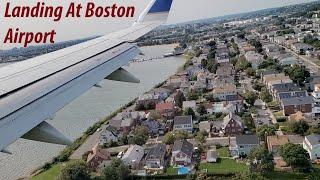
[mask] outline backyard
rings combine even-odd
[[[217,163],[201,163],[199,167],[200,170],[207,170],[208,173],[215,173],[219,174],[223,173],[223,174],[240,172],[244,172],[249,171],[249,167],[242,163],[238,163],[234,160],[232,159],[228,159],[220,158]]]

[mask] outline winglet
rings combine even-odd
[[[171,5],[172,7],[173,0],[156,0],[155,2],[149,11],[148,14],[157,13],[169,12],[171,9]]]
[[[165,23],[167,19],[173,3],[173,0],[151,0],[147,7],[146,8],[140,15],[134,24],[135,25],[139,23],[150,21],[165,21]]]

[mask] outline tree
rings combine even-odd
[[[89,180],[90,178],[90,173],[89,169],[84,161],[79,160],[77,161],[68,162],[65,166],[62,166],[59,177],[60,180]]]
[[[262,175],[258,173],[247,172],[243,172],[241,173],[237,173],[230,179],[235,180],[266,180],[268,179],[262,176]]]
[[[144,145],[148,139],[148,131],[147,127],[141,126],[137,126],[134,131],[133,134],[132,143],[139,145]]]
[[[256,74],[255,70],[251,67],[250,67],[246,69],[246,74],[247,76],[251,76],[251,77],[256,75]]]
[[[202,59],[201,62],[202,67],[207,67],[208,61],[207,59]]]
[[[279,151],[280,157],[281,155],[285,162],[293,168],[301,169],[310,167],[309,156],[307,152],[302,146],[303,145],[298,145],[290,143],[289,143],[280,147]]]
[[[306,79],[310,77],[310,73],[306,68],[305,66],[304,66],[295,65],[287,69],[285,70],[287,71],[285,71],[294,82],[300,84],[298,85],[303,85]]]
[[[253,149],[252,149],[249,154],[248,157],[250,159],[250,163],[253,171],[262,173],[263,174],[274,171],[274,167],[272,159],[273,159],[272,154],[273,153],[269,153],[269,152],[266,148],[262,147],[257,147]]]
[[[128,176],[130,171],[129,170],[128,166],[125,165],[121,160],[122,159],[115,158],[114,160],[113,158],[111,165],[107,166],[103,171],[102,173],[103,179],[112,180],[119,180],[126,179]]]
[[[205,133],[207,132],[197,132],[196,136],[195,137],[195,138],[197,141],[198,142],[201,144],[204,144],[206,142],[206,138]]]
[[[202,104],[200,104],[197,108],[197,112],[201,115],[207,114],[207,112],[206,107]]]
[[[251,63],[249,61],[248,62],[244,56],[241,56],[238,60],[235,67],[237,71],[244,71],[249,68],[252,67]]]
[[[174,99],[177,106],[181,108],[182,108],[183,102],[184,101],[187,99],[185,97],[183,93],[184,92],[178,91],[177,94]]]
[[[249,105],[253,106],[256,100],[257,100],[257,96],[254,92],[250,91],[249,91],[245,93],[244,96],[245,100]]]
[[[303,136],[309,129],[310,128],[307,122],[300,120],[302,121],[294,122],[289,123],[289,126],[288,127],[290,132],[297,134],[299,134]]]
[[[187,97],[189,101],[193,100],[197,100],[199,96],[199,94],[197,92],[193,91],[189,91],[187,95]]]
[[[257,135],[262,139],[264,140],[266,137],[264,136],[267,136],[274,135],[276,130],[274,126],[264,125],[260,127],[259,127],[257,131]]]
[[[165,134],[163,138],[163,142],[168,145],[172,145],[174,143],[175,139],[175,138],[172,132],[169,132]]]
[[[183,112],[183,115],[186,116],[190,116],[195,117],[195,113],[193,109],[189,107],[190,108],[186,108]]]
[[[160,115],[157,111],[153,110],[149,112],[149,119],[156,120],[158,120],[162,118],[161,113]]]
[[[244,113],[242,116],[242,118],[244,122],[245,125],[250,129],[254,129],[255,128],[254,121],[250,113]]]
[[[272,102],[273,99],[272,96],[267,89],[268,88],[262,88],[260,94],[260,96],[261,100],[265,102],[266,103]]]

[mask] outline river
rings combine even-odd
[[[67,136],[73,139],[75,139],[80,136],[86,129],[102,118],[114,111],[121,106],[150,89],[155,85],[163,81],[171,75],[175,73],[180,66],[184,63],[183,57],[170,57],[164,59],[132,64],[125,68],[141,80],[141,84],[134,84],[110,81],[105,80],[99,84],[103,87],[101,88],[93,88],[81,96],[64,108],[58,112],[53,120],[47,121]],[[55,156],[62,150],[64,146],[49,144],[20,139],[19,139],[7,149],[14,154],[11,155],[0,154],[0,180],[15,179],[26,176],[33,170],[48,161]],[[173,46],[169,46],[157,46],[143,47],[141,49],[145,56],[144,58],[161,56],[162,55],[173,50]]]

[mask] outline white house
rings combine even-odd
[[[304,141],[303,142],[303,148],[307,150],[311,160],[313,161],[319,159],[320,159],[320,135],[318,134],[313,134],[306,136]]]
[[[177,166],[182,165],[186,166],[187,165],[191,165],[193,156],[194,148],[192,144],[186,140],[176,140],[174,144],[172,150],[172,157],[171,161],[172,165]]]
[[[186,131],[192,133],[193,129],[193,125],[192,116],[176,116],[174,119],[174,125],[173,130],[178,131]]]
[[[138,145],[133,145],[128,149],[122,158],[122,160],[124,164],[129,166],[133,169],[138,169],[140,165],[140,163],[144,155],[144,148]]]
[[[122,134],[116,129],[117,128],[110,125],[109,125],[104,128],[103,127],[99,138],[99,145],[103,145],[102,146],[111,142],[118,142],[119,138],[123,137],[122,136]]]

